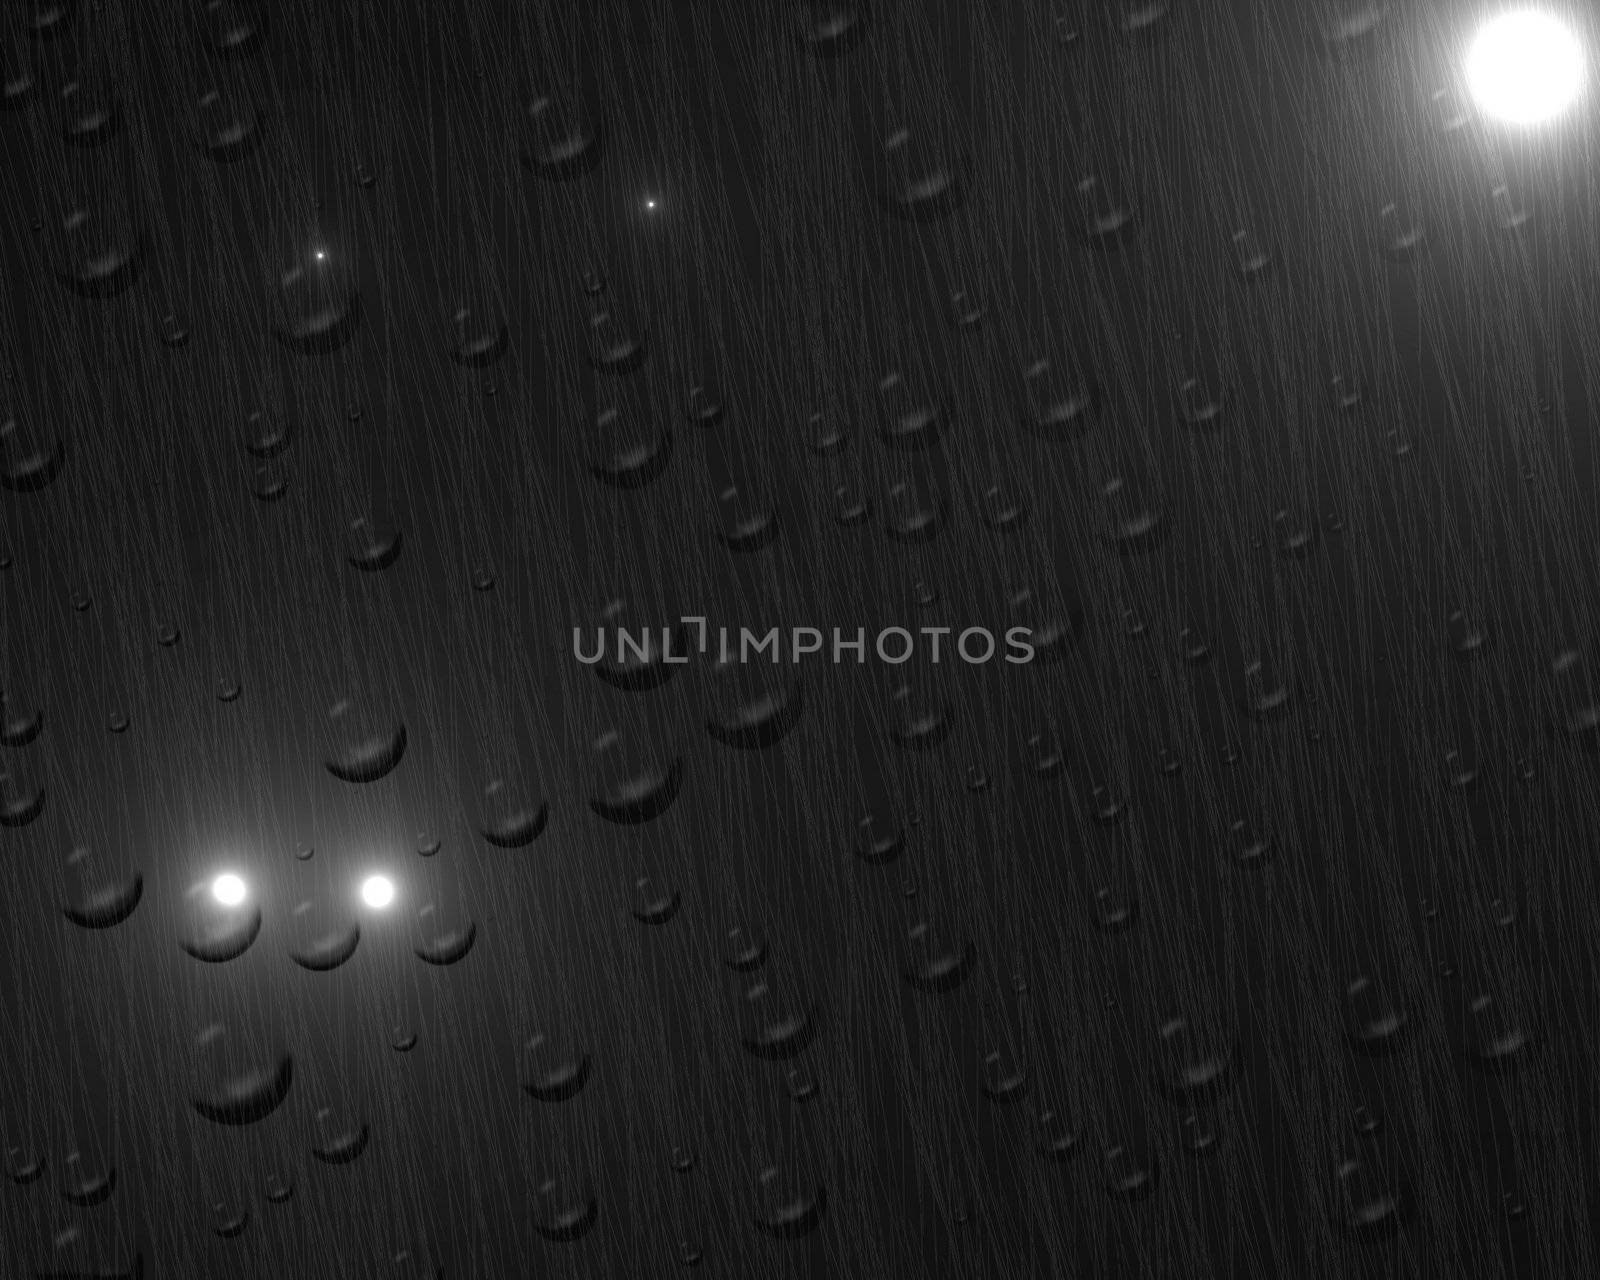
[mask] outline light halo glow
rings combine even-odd
[[[232,908],[240,905],[246,900],[248,889],[243,879],[234,873],[229,872],[218,875],[212,882],[211,891],[213,898],[222,906]]]
[[[384,909],[393,902],[396,891],[392,881],[381,875],[371,875],[363,881],[360,892],[363,902],[369,907],[375,909]]]
[[[1501,14],[1488,20],[1478,32],[1467,55],[1465,73],[1471,96],[1489,117],[1514,125],[1532,125],[1550,120],[1566,109],[1582,93],[1585,77],[1585,52],[1574,34],[1553,15],[1532,9]]]

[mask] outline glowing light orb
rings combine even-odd
[[[1466,58],[1466,77],[1472,96],[1487,114],[1504,122],[1521,125],[1534,124],[1553,118],[1575,100],[1583,88],[1586,67],[1583,49],[1569,29],[1551,15],[1534,11],[1522,11],[1494,17],[1481,28]]]
[[[361,897],[366,905],[375,909],[383,909],[391,904],[395,896],[395,888],[392,882],[384,876],[375,875],[367,878],[361,885]]]
[[[657,206],[657,201],[650,197],[645,203],[647,210],[655,210]]]
[[[224,873],[215,878],[211,886],[212,895],[217,902],[226,907],[236,907],[243,903],[247,895],[247,886],[239,876],[231,873]]]

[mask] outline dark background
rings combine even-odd
[[[1458,68],[1483,6],[1451,3],[744,3],[38,3],[4,10],[0,496],[0,975],[0,1275],[297,1276],[948,1275],[1595,1275],[1595,745],[1597,215],[1593,93],[1558,124],[1518,133],[1473,118]],[[1034,665],[691,666],[606,680],[571,656],[572,627],[661,626],[689,613],[732,627],[1022,626],[1057,639]],[[195,1107],[242,1080],[260,1094],[288,1060],[293,1084],[255,1124],[214,1124]],[[206,963],[181,944],[254,922],[260,933],[237,957]],[[252,906],[221,922],[204,889],[224,869],[250,882]],[[398,887],[387,913],[362,909],[354,886],[380,870]],[[766,745],[744,750],[707,729],[744,715]]]

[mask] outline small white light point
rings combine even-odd
[[[231,873],[224,873],[215,878],[211,886],[212,896],[218,903],[226,907],[237,907],[245,901],[247,894],[247,886],[241,877]]]
[[[1485,23],[1474,40],[1466,59],[1466,79],[1473,98],[1488,116],[1515,125],[1537,124],[1556,117],[1580,95],[1585,77],[1585,54],[1578,40],[1564,24],[1550,14],[1529,10],[1498,15]]]
[[[648,198],[645,203],[647,210],[655,210],[657,206],[657,201],[653,198]]]
[[[367,878],[361,885],[361,896],[364,903],[370,908],[381,909],[388,907],[395,897],[395,887],[389,879],[379,874]]]

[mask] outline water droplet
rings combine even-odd
[[[262,464],[252,470],[251,493],[259,501],[265,503],[275,503],[281,501],[287,494],[289,483],[289,473],[287,467],[280,462]]]
[[[1060,777],[1065,772],[1065,760],[1058,735],[1052,725],[1040,725],[1028,735],[1025,743],[1028,765],[1035,778],[1046,780]]]
[[[1430,100],[1434,125],[1441,133],[1452,134],[1465,130],[1472,122],[1471,111],[1462,98],[1453,88],[1447,87],[1434,91]]]
[[[43,728],[43,714],[40,710],[29,711],[20,706],[10,696],[0,694],[0,744],[13,748],[21,748],[29,745],[39,737]]]
[[[0,112],[22,112],[34,102],[38,85],[31,61],[16,42],[0,38]]]
[[[15,493],[37,493],[51,486],[60,474],[65,463],[65,446],[61,440],[19,423],[15,416],[6,416],[0,423],[0,485]]]
[[[654,821],[672,807],[682,786],[683,766],[681,758],[659,753],[646,742],[626,739],[616,732],[607,732],[595,740],[597,784],[588,804],[592,813],[615,825],[634,826]]]
[[[94,75],[87,79],[74,79],[63,85],[60,94],[63,139],[71,146],[82,149],[94,149],[106,145],[122,131],[124,119],[120,95],[114,85],[104,75]]]
[[[329,745],[324,764],[330,774],[342,781],[354,784],[374,783],[392,773],[404,758],[408,735],[403,724],[379,717],[347,700],[341,700],[330,710],[328,734]]]
[[[1494,219],[1498,228],[1507,235],[1517,235],[1527,230],[1533,222],[1533,213],[1530,207],[1503,183],[1493,188],[1490,196]]]
[[[184,899],[184,925],[179,944],[188,955],[207,963],[218,964],[234,960],[249,949],[259,935],[263,920],[260,904],[246,901],[231,907],[218,902],[209,883],[198,883],[190,887]]]
[[[770,546],[777,536],[780,528],[775,512],[763,499],[736,486],[729,486],[718,496],[717,537],[731,552],[750,554]]]
[[[1470,748],[1453,748],[1447,751],[1444,760],[1444,781],[1447,788],[1456,791],[1465,791],[1475,784],[1479,776],[1479,771],[1474,752]]]
[[[1271,830],[1257,826],[1241,818],[1232,823],[1228,839],[1230,856],[1235,865],[1244,870],[1258,870],[1273,861],[1276,855],[1276,842]]]
[[[590,1056],[576,1045],[562,1043],[555,1037],[538,1032],[525,1043],[522,1056],[521,1087],[529,1096],[546,1103],[565,1102],[577,1096],[588,1082],[591,1068]]]
[[[1241,228],[1234,231],[1232,241],[1235,269],[1242,279],[1253,280],[1269,274],[1273,261],[1273,255],[1249,229]]]
[[[1185,424],[1198,431],[1214,431],[1222,425],[1225,407],[1224,389],[1219,380],[1215,382],[1190,375],[1179,384],[1178,393],[1179,413]]]
[[[1020,499],[1005,486],[993,485],[985,491],[981,505],[982,519],[989,528],[997,532],[1013,532],[1026,524],[1027,512]]]
[[[16,1184],[20,1186],[30,1185],[42,1178],[45,1168],[45,1162],[43,1156],[33,1149],[12,1145],[8,1150],[7,1161],[7,1176]]]
[[[820,457],[832,457],[843,453],[849,445],[849,434],[834,418],[815,413],[808,420],[808,437],[811,450]]]
[[[294,1076],[294,1062],[288,1053],[270,1053],[251,1045],[247,1039],[236,1043],[219,1027],[212,1027],[200,1039],[202,1085],[192,1096],[192,1105],[201,1116],[219,1125],[239,1126],[257,1123],[276,1111],[290,1092]]]
[[[351,522],[348,539],[347,562],[353,567],[365,573],[377,573],[389,569],[399,559],[403,546],[403,533],[397,528],[375,525],[362,517]]]
[[[290,957],[299,967],[312,972],[327,972],[342,966],[354,956],[361,939],[361,930],[358,922],[329,906],[303,901],[294,908],[291,920],[292,939],[289,950]]]
[[[138,870],[129,868],[107,869],[99,865],[82,847],[72,850],[67,860],[68,893],[62,912],[69,921],[83,929],[98,931],[115,927],[128,919],[141,902],[144,884],[142,875]]]
[[[723,697],[724,708],[706,719],[706,732],[723,746],[741,750],[770,750],[793,733],[805,708],[800,681],[785,682],[764,669],[745,670],[736,666],[734,685]]]
[[[1022,1065],[1011,1052],[995,1049],[986,1054],[983,1066],[981,1088],[986,1097],[995,1103],[1008,1104],[1019,1100],[1027,1090],[1027,1078]]]
[[[1284,508],[1275,515],[1276,544],[1280,554],[1289,559],[1307,559],[1315,549],[1319,530],[1314,518]]]
[[[1039,357],[1027,366],[1023,374],[1024,426],[1029,433],[1040,439],[1055,443],[1071,442],[1082,438],[1093,426],[1099,406],[1099,392],[1094,382],[1071,360],[1059,357],[1051,358]]]
[[[840,484],[835,489],[835,522],[841,527],[853,527],[865,524],[871,517],[871,502],[853,486],[849,484]]]
[[[1351,414],[1360,406],[1362,399],[1362,388],[1359,378],[1353,373],[1339,373],[1334,375],[1331,382],[1331,392],[1335,408],[1342,413]]]
[[[956,288],[951,293],[949,300],[950,321],[956,329],[970,332],[978,330],[982,324],[986,315],[987,308],[980,296],[973,291],[966,288]]]
[[[247,1228],[250,1220],[248,1207],[241,1205],[232,1205],[220,1200],[212,1205],[212,1229],[220,1239],[234,1239],[243,1234]]]
[[[271,331],[280,343],[296,353],[309,356],[333,353],[348,345],[361,325],[362,301],[350,246],[335,244],[330,237],[329,248],[321,242],[296,250],[278,276],[272,302]]]
[[[905,833],[901,824],[886,812],[869,812],[858,819],[853,847],[857,857],[872,865],[885,865],[894,861],[899,857],[905,847]]]
[[[598,1218],[598,1201],[585,1179],[576,1179],[569,1183],[548,1177],[540,1186],[534,1212],[534,1226],[542,1236],[555,1243],[571,1243],[583,1237],[591,1230]]]
[[[1092,247],[1108,250],[1121,247],[1133,236],[1137,226],[1132,207],[1100,176],[1091,174],[1084,177],[1076,184],[1084,237]]]
[[[243,86],[224,84],[206,89],[195,101],[192,113],[192,127],[195,143],[208,158],[220,165],[233,164],[253,154],[265,136],[266,124],[261,107]]]
[[[725,415],[725,405],[721,396],[713,386],[698,384],[691,388],[688,399],[687,418],[691,424],[704,429],[709,429],[717,426],[722,422]]]
[[[723,955],[724,962],[728,968],[736,972],[746,973],[759,969],[766,959],[767,951],[764,941],[748,929],[736,926],[728,931],[724,942]]]
[[[781,1172],[777,1166],[768,1166],[758,1178],[755,1224],[764,1234],[780,1240],[795,1240],[807,1236],[819,1226],[826,1212],[826,1192],[824,1187],[799,1180],[794,1174]]]
[[[1600,744],[1600,701],[1595,694],[1595,683],[1589,661],[1576,650],[1568,649],[1558,654],[1551,664],[1549,681],[1552,719],[1558,731],[1570,741],[1585,750],[1591,750]]]
[[[925,921],[920,921],[908,931],[908,954],[903,966],[904,978],[917,990],[930,994],[948,994],[958,989],[966,982],[976,965],[977,951],[970,939],[963,934],[951,934],[935,928]]]
[[[787,1093],[793,1102],[800,1103],[809,1102],[818,1095],[818,1086],[814,1076],[803,1066],[790,1067],[785,1076]]]
[[[1164,29],[1169,10],[1168,0],[1119,0],[1114,19],[1118,33],[1128,40],[1145,40],[1153,38]]]
[[[797,990],[775,991],[765,980],[758,980],[746,990],[741,1011],[741,1039],[744,1047],[752,1056],[769,1061],[784,1061],[794,1058],[811,1043],[815,1034],[813,1003]]]
[[[926,388],[915,390],[901,370],[890,370],[879,382],[879,438],[889,448],[903,452],[915,452],[927,450],[937,443],[941,435],[943,412],[938,399]]]
[[[946,509],[942,493],[935,483],[925,483],[914,477],[895,481],[889,488],[885,513],[885,531],[892,540],[904,544],[923,544],[931,541],[939,535],[945,524]]]
[[[1041,1155],[1052,1161],[1065,1162],[1075,1157],[1079,1153],[1081,1142],[1081,1130],[1063,1114],[1053,1109],[1046,1109],[1038,1115],[1036,1131],[1036,1148]]]
[[[548,806],[546,802],[521,795],[503,781],[495,780],[486,788],[484,796],[484,819],[480,829],[483,836],[490,844],[503,849],[525,848],[541,835],[548,821]]]
[[[631,908],[632,916],[643,925],[658,926],[666,924],[675,917],[681,904],[681,897],[676,890],[658,888],[649,877],[639,877],[635,883]]]
[[[1355,62],[1371,56],[1390,30],[1388,0],[1340,0],[1331,5],[1322,20],[1320,28],[1325,50],[1331,59],[1342,62]]]
[[[353,1163],[366,1151],[370,1140],[370,1129],[366,1123],[355,1118],[338,1112],[331,1108],[322,1108],[316,1115],[316,1133],[310,1153],[323,1164],[342,1165]]]
[[[259,7],[253,0],[208,0],[200,26],[200,38],[207,51],[219,59],[234,61],[246,59],[261,47],[264,36],[265,26]]]
[[[884,144],[879,175],[880,201],[891,214],[906,222],[923,223],[943,220],[963,204],[966,192],[959,164],[950,153],[921,131],[901,128],[889,135]]]
[[[1487,635],[1482,628],[1461,609],[1455,609],[1449,615],[1447,621],[1448,642],[1453,653],[1460,658],[1469,659],[1481,656],[1488,643]]]
[[[1245,668],[1244,708],[1247,714],[1258,722],[1275,721],[1287,714],[1290,698],[1288,685],[1278,666],[1265,655],[1248,663]]]
[[[187,346],[191,336],[188,324],[184,317],[176,310],[169,310],[159,320],[157,326],[157,335],[162,344],[170,349],[180,349]]]
[[[484,369],[498,363],[505,353],[509,342],[509,331],[503,315],[492,307],[474,307],[463,304],[452,315],[449,353],[452,360],[463,368]]]
[[[1106,537],[1113,550],[1124,555],[1134,555],[1146,553],[1159,547],[1165,539],[1166,528],[1162,513],[1150,495],[1141,492],[1124,477],[1118,476],[1108,481],[1102,489],[1107,524]]]
[[[67,1157],[63,1176],[62,1197],[78,1208],[90,1208],[102,1204],[110,1198],[117,1185],[117,1172],[114,1165],[97,1163],[76,1150]]]
[[[815,59],[829,60],[841,57],[855,49],[865,37],[867,24],[864,14],[858,6],[838,0],[806,0],[800,28],[801,47]]]
[[[599,165],[605,148],[606,130],[599,112],[586,104],[541,95],[529,102],[521,121],[520,159],[527,169],[546,181],[567,182],[587,175]]]
[[[1153,1194],[1158,1181],[1158,1167],[1154,1151],[1116,1144],[1108,1149],[1106,1157],[1106,1189],[1111,1198],[1133,1202],[1145,1200]]]
[[[1531,1040],[1520,1021],[1504,1004],[1487,994],[1481,994],[1469,1001],[1465,1034],[1465,1048],[1470,1061],[1485,1070],[1493,1072],[1509,1071],[1519,1063]]]
[[[1101,887],[1095,894],[1095,910],[1097,923],[1103,932],[1114,934],[1129,931],[1137,922],[1137,906],[1132,896],[1110,887]]]
[[[441,916],[434,903],[427,903],[418,911],[419,939],[413,947],[413,954],[425,963],[438,967],[446,967],[459,963],[473,950],[477,935],[477,922],[465,917],[458,917],[448,924],[441,923]]]
[[[1208,1113],[1196,1111],[1184,1116],[1181,1123],[1181,1143],[1185,1152],[1193,1158],[1202,1159],[1214,1155],[1220,1148],[1221,1138],[1212,1117]]]
[[[1174,1017],[1163,1023],[1159,1030],[1160,1081],[1170,1096],[1182,1103],[1192,1106],[1201,1101],[1216,1097],[1228,1084],[1231,1066],[1231,1048],[1226,1038],[1214,1027],[1181,1017]]]
[[[1377,223],[1379,249],[1383,255],[1393,261],[1406,262],[1413,260],[1426,246],[1427,230],[1414,210],[1403,201],[1390,201],[1379,209]]]
[[[1347,1234],[1359,1238],[1384,1238],[1397,1233],[1409,1217],[1409,1196],[1403,1184],[1358,1160],[1351,1159],[1342,1162],[1337,1171],[1341,1208],[1341,1224]]]
[[[1409,1020],[1407,1014],[1374,979],[1363,975],[1354,979],[1346,988],[1344,1021],[1347,1035],[1358,1052],[1371,1056],[1386,1056],[1398,1052]]]

